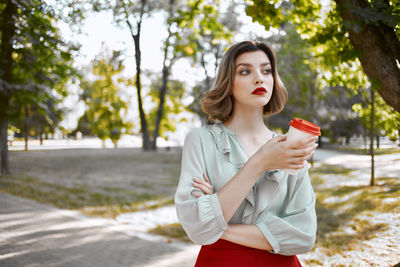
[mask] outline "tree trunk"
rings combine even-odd
[[[371,102],[370,121],[370,145],[371,165],[371,171],[370,186],[374,186],[375,184],[375,179],[374,160],[374,146],[375,126],[375,93],[374,88],[371,88]]]
[[[365,127],[363,127],[363,140],[365,152],[365,154],[368,154],[369,151],[368,150],[367,139],[368,141],[368,129]]]
[[[378,135],[376,135],[375,139],[376,137],[376,148],[379,149],[380,147],[380,136]]]
[[[2,14],[1,13],[2,18],[0,31],[1,33],[0,60],[0,80],[4,80],[5,84],[0,90],[0,138],[1,170],[1,174],[6,174],[10,173],[9,168],[8,146],[7,142],[8,136],[8,112],[10,97],[10,88],[7,87],[12,81],[12,53],[13,49],[12,44],[12,38],[15,32],[15,24],[13,19],[17,12],[17,6],[10,0],[5,1],[5,7]]]
[[[23,105],[22,108],[24,108],[23,113],[24,111],[25,118],[23,122],[23,129],[24,141],[25,145],[24,150],[27,151],[28,149],[29,130],[31,124],[30,119],[30,111],[28,105]]]
[[[149,135],[147,122],[145,114],[143,107],[143,103],[141,93],[141,55],[140,42],[141,26],[144,13],[145,7],[147,0],[141,0],[141,9],[139,19],[136,26],[137,30],[136,35],[133,31],[132,25],[129,20],[129,14],[125,9],[125,18],[134,42],[135,52],[136,74],[136,84],[137,90],[138,106],[141,126],[142,140],[142,146],[143,150],[150,150],[151,146]]]
[[[8,124],[7,111],[9,104],[9,100],[6,96],[0,95],[0,106],[2,107],[0,110],[0,150],[1,166],[1,170],[0,174],[9,174],[10,172],[9,167],[8,146],[7,139],[8,141]]]
[[[345,145],[350,145],[350,142],[351,136],[346,135],[345,138]]]
[[[345,25],[349,25],[348,30],[350,41],[356,50],[361,52],[359,58],[364,70],[371,82],[377,81],[379,84],[378,91],[387,104],[391,106],[400,113],[400,70],[396,61],[400,61],[400,42],[395,32],[394,28],[382,23],[377,24],[367,24],[358,9],[363,8],[367,10],[370,9],[370,4],[365,0],[335,0]],[[363,21],[364,25],[356,25],[358,21]],[[393,17],[388,19],[394,19]]]
[[[142,146],[143,150],[149,150],[151,145],[149,135],[147,122],[145,114],[143,107],[143,103],[141,93],[141,77],[140,79],[141,71],[141,61],[140,40],[140,35],[136,35],[134,39],[135,47],[136,70],[137,71],[136,78],[137,95],[138,99],[138,104],[140,120],[141,125],[142,141]]]
[[[168,35],[164,47],[163,69],[162,72],[162,84],[160,92],[160,97],[159,95],[160,100],[157,112],[153,134],[152,150],[157,150],[157,139],[159,135],[159,131],[162,118],[164,110],[165,97],[167,93],[168,88],[168,84],[170,69],[172,66],[175,58],[170,58],[168,64],[169,49],[171,45],[170,40],[173,35],[171,30],[172,24],[169,24],[168,29]],[[169,0],[169,18],[173,19],[174,15],[173,11],[175,0]]]
[[[399,139],[398,137],[399,144],[398,145],[400,148],[400,123],[398,126],[399,131],[398,129],[398,133]]]
[[[310,83],[309,89],[310,87],[309,96],[309,119],[314,121],[318,119],[316,118],[314,118],[314,93],[315,95],[314,84],[312,83]],[[309,160],[309,163],[310,161],[312,167],[314,167],[314,156],[313,154]]]
[[[155,126],[153,133],[152,151],[153,150],[157,150],[157,146],[156,142],[159,135],[160,124],[162,119],[164,107],[166,92],[167,94],[167,86],[169,73],[169,69],[165,66],[163,67],[162,82],[162,86],[160,92],[160,100],[158,108],[156,117]]]
[[[40,141],[40,144],[42,147],[43,143],[43,133],[40,133],[40,139],[39,137]]]
[[[24,150],[27,151],[28,151],[28,138],[29,140],[28,134],[26,131],[24,134]]]

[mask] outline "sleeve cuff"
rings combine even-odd
[[[279,253],[280,249],[280,246],[278,241],[277,240],[266,226],[264,223],[259,223],[255,225],[260,229],[260,230],[263,234],[271,246],[272,246],[273,250],[272,252],[275,253]]]
[[[215,215],[216,220],[219,227],[224,231],[227,229],[228,225],[224,218],[221,206],[216,192],[210,196],[211,204],[212,204]]]

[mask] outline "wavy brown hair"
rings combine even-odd
[[[201,100],[202,109],[209,117],[209,121],[216,121],[214,120],[225,121],[231,117],[234,106],[232,96],[233,85],[236,71],[236,58],[243,53],[261,50],[268,56],[271,64],[273,79],[274,79],[273,92],[270,100],[264,107],[263,114],[267,116],[280,112],[288,98],[286,89],[280,79],[276,67],[276,62],[274,54],[270,47],[264,43],[251,41],[243,41],[232,46],[224,55],[219,66],[217,76],[211,89],[206,91],[205,95]]]

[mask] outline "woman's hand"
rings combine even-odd
[[[210,195],[214,193],[213,190],[211,183],[209,179],[206,174],[203,174],[204,179],[205,181],[195,178],[193,180],[193,185],[194,187],[199,189],[205,194],[206,194]],[[197,198],[204,195],[198,192],[193,192],[193,196],[197,197]]]
[[[255,160],[262,167],[263,171],[267,170],[284,169],[296,169],[294,170],[302,169],[306,164],[306,160],[310,158],[313,154],[315,150],[318,145],[314,142],[319,138],[317,136],[313,136],[302,139],[302,140],[286,142],[286,136],[279,136],[271,139],[266,143],[253,155],[251,160]]]

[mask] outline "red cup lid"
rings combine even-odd
[[[320,127],[312,123],[302,119],[298,118],[294,118],[289,124],[291,126],[299,130],[313,135],[320,136],[321,136]]]

